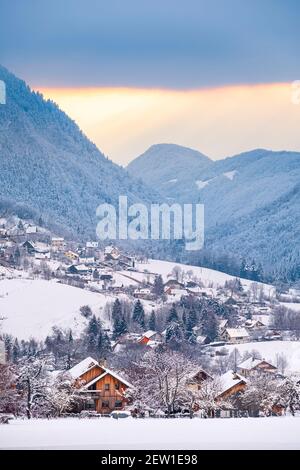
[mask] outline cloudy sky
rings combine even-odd
[[[300,41],[300,2],[296,0],[253,0],[249,2],[238,0],[105,0],[0,0],[0,62],[37,89],[54,100],[75,119],[88,136],[112,159],[123,164],[141,153],[153,143],[172,142],[196,148],[215,159],[257,147],[300,150],[300,107],[292,98],[292,82],[300,79],[299,45]]]

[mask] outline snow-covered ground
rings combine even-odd
[[[288,366],[287,370],[291,372],[296,372],[300,373],[300,341],[268,341],[266,342],[256,342],[233,345],[228,345],[224,346],[229,350],[229,354],[233,349],[237,348],[242,356],[244,352],[255,350],[259,352],[264,359],[268,360],[276,366],[276,354],[284,354],[286,357],[288,362]]]
[[[290,302],[292,303],[285,302],[281,302],[281,306],[282,305],[287,308],[295,311],[300,312],[300,303],[296,303]]]
[[[194,276],[201,280],[206,287],[212,287],[216,288],[220,286],[224,286],[224,283],[229,280],[234,278],[233,276],[214,270],[197,266],[194,266],[159,260],[154,260],[150,259],[147,263],[141,263],[136,265],[136,268],[140,271],[139,275],[133,272],[132,277],[141,280],[146,279],[146,274],[142,272],[146,269],[150,273],[161,274],[164,280],[167,281],[170,274],[171,274],[174,267],[180,267],[182,271],[189,272],[187,271],[192,271]],[[266,295],[273,295],[275,292],[273,285],[261,284],[264,288]],[[241,279],[242,284],[245,289],[249,288],[253,282],[249,280]]]
[[[89,305],[95,314],[101,316],[101,311],[108,299],[102,294],[90,292],[82,289],[58,283],[54,281],[17,279],[8,279],[0,281],[0,315],[5,318],[2,324],[2,332],[9,333],[22,339],[27,339],[33,336],[39,339],[43,339],[51,330],[54,325],[79,331],[85,323],[84,318],[80,315],[79,308],[84,305]]]
[[[0,449],[7,449],[300,449],[300,417],[276,417],[272,418],[213,419],[138,419],[129,418],[116,420],[112,418],[84,419],[71,418],[51,420],[16,420],[7,425],[0,425]]]

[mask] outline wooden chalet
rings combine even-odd
[[[138,343],[142,345],[153,347],[161,343],[163,338],[162,339],[162,335],[157,332],[152,330],[149,330],[142,334],[138,340]]]
[[[200,390],[203,385],[204,382],[213,380],[213,377],[203,369],[199,369],[195,374],[191,375],[187,382],[187,387],[191,390],[195,391]]]
[[[220,378],[220,391],[216,397],[216,401],[222,399],[226,399],[235,395],[245,390],[247,382],[245,378],[241,375],[237,373],[232,370],[230,370],[224,374]]]
[[[240,343],[248,342],[249,340],[249,335],[246,329],[244,328],[225,328],[223,332],[221,334],[221,339],[233,344]]]
[[[68,371],[74,380],[75,386],[80,389],[80,391],[83,397],[83,409],[93,411],[103,414],[108,414],[115,410],[120,410],[124,409],[128,401],[125,396],[125,392],[128,388],[132,388],[132,385],[113,371],[102,365],[92,358],[88,357]]]
[[[256,359],[251,357],[249,358],[238,365],[238,370],[243,376],[247,377],[251,375],[259,373],[276,374],[277,370],[277,368],[265,360],[263,359]]]

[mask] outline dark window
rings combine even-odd
[[[116,400],[115,403],[115,408],[122,408],[122,401],[118,400]]]
[[[88,390],[96,390],[96,383],[92,384],[92,385],[88,387]]]
[[[119,382],[116,382],[115,385],[115,389],[118,390],[119,390],[120,386]]]
[[[95,400],[91,399],[89,399],[85,401],[85,406],[83,407],[87,410],[96,410],[96,404]]]
[[[105,408],[109,408],[109,401],[107,400],[103,400],[102,403],[102,407]]]
[[[110,389],[110,384],[105,384],[105,391],[109,391]]]

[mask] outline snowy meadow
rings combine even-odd
[[[294,417],[273,418],[209,419],[136,419],[132,418],[120,419],[107,418],[89,419],[80,419],[66,418],[49,420],[41,419],[23,420],[19,419],[11,421],[9,425],[0,425],[0,449],[7,449],[127,449],[300,449],[300,417]]]

